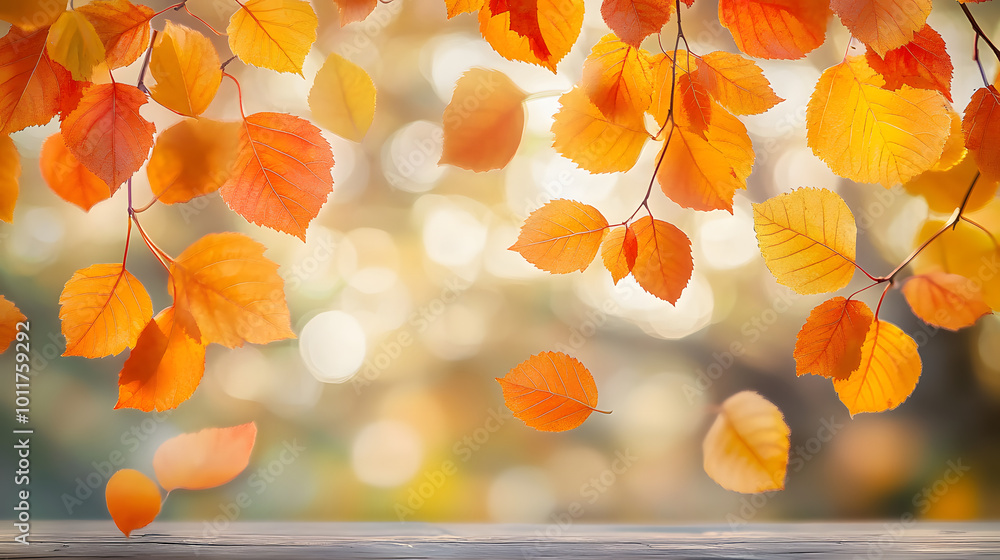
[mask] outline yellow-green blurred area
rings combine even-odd
[[[749,204],[800,186],[828,187],[845,197],[859,223],[859,262],[874,274],[886,274],[914,248],[913,240],[928,214],[927,203],[901,189],[851,183],[834,176],[805,144],[805,106],[822,69],[841,61],[851,38],[834,17],[825,45],[801,61],[758,61],[783,102],[764,115],[744,118],[758,155],[747,191],[737,194],[734,213],[684,211],[653,188],[652,213],[682,228],[693,241],[695,273],[676,307],[645,294],[630,277],[615,285],[598,261],[583,273],[548,276],[509,250],[527,213],[554,198],[572,198],[595,206],[613,223],[629,217],[646,192],[659,144],[650,141],[633,171],[593,176],[552,151],[550,128],[557,95],[528,99],[526,129],[519,153],[505,170],[479,174],[437,165],[442,143],[441,115],[458,77],[473,65],[501,69],[528,93],[566,91],[578,80],[589,48],[607,32],[598,1],[587,0],[583,32],[558,73],[502,59],[481,38],[473,15],[447,19],[443,0],[397,0],[379,5],[367,21],[342,28],[332,0],[314,0],[321,29],[301,77],[231,63],[227,69],[241,81],[246,112],[279,111],[310,118],[306,96],[327,54],[337,52],[368,70],[379,90],[374,124],[360,145],[324,132],[335,153],[334,193],[309,230],[306,242],[246,223],[214,195],[176,206],[155,205],[140,217],[148,234],[172,256],[209,231],[237,230],[263,242],[281,270],[298,340],[239,349],[209,348],[205,378],[192,398],[166,414],[113,409],[123,356],[97,360],[61,357],[58,296],[74,270],[96,263],[121,261],[126,227],[126,189],[86,213],[56,198],[38,174],[37,154],[58,123],[14,134],[25,169],[14,224],[0,227],[0,289],[30,318],[33,373],[31,399],[33,513],[40,518],[106,518],[103,490],[112,462],[149,473],[157,444],[181,432],[256,420],[260,433],[248,470],[217,490],[172,492],[160,518],[207,522],[206,531],[224,531],[229,520],[449,520],[503,522],[755,522],[771,520],[886,518],[955,519],[1000,516],[1000,320],[992,316],[959,333],[932,330],[913,318],[898,290],[889,291],[881,314],[917,338],[924,366],[916,392],[896,410],[850,418],[827,379],[795,376],[792,349],[797,331],[822,296],[800,296],[774,282],[758,252]],[[793,434],[786,490],[756,497],[727,492],[702,470],[701,441],[718,403],[743,388],[758,391],[781,408]],[[595,415],[575,431],[557,434],[536,432],[509,416],[495,378],[542,350],[562,350],[578,358],[593,372],[607,416]],[[938,1],[928,22],[945,37],[955,64],[954,105],[961,112],[982,80],[971,58],[973,35],[956,2]],[[692,51],[735,50],[711,0],[698,0],[683,20]],[[169,305],[165,272],[134,234],[128,264],[161,309]],[[220,30],[237,5],[228,0],[190,0],[190,9]],[[236,89],[226,80],[206,117],[237,121]],[[1000,9],[990,3],[969,5],[992,38],[1000,38]],[[7,353],[0,415],[13,423],[13,357]],[[179,117],[150,102],[142,111],[162,132]],[[209,33],[185,13],[171,11],[153,21],[161,29],[164,17]],[[133,182],[137,207],[151,199],[143,170]],[[135,83],[140,62],[115,74],[118,81]],[[16,469],[9,446],[0,464],[5,477]],[[674,21],[663,30],[663,45],[673,46]],[[984,66],[991,77],[998,66],[983,50]],[[216,38],[221,59],[230,57],[225,38]],[[843,296],[865,286],[860,272]],[[655,35],[643,46],[659,53]],[[874,308],[877,292],[860,296]]]

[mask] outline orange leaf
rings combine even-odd
[[[953,100],[950,93],[953,70],[953,64],[946,50],[946,44],[940,35],[927,24],[914,35],[912,41],[900,47],[890,50],[882,57],[872,50],[867,51],[866,56],[869,65],[885,79],[885,88],[895,90],[905,84],[917,89],[928,89],[940,91],[949,102]]]
[[[341,27],[350,23],[363,21],[376,7],[379,0],[334,0],[339,7]]]
[[[480,10],[486,0],[445,0],[447,9],[448,17],[450,19],[462,13],[472,13]]]
[[[3,353],[16,338],[18,330],[17,324],[28,320],[16,306],[2,295],[0,295],[0,353]]]
[[[932,211],[950,214],[961,206],[970,186],[978,171],[977,165],[973,157],[967,156],[959,163],[946,171],[927,171],[903,186],[911,194],[923,196]],[[977,179],[964,211],[973,211],[983,207],[995,198],[999,184],[996,179],[991,180],[981,176]]]
[[[691,55],[698,71],[697,78],[712,97],[721,105],[736,115],[759,114],[765,112],[783,100],[775,94],[762,70],[755,62],[738,54],[716,51],[701,57]],[[661,84],[660,94],[669,98],[669,79],[671,66],[669,57],[664,57],[659,64],[657,78],[654,84]],[[678,55],[678,70],[687,64],[687,53],[680,51]],[[659,122],[663,122],[662,117],[658,117]]]
[[[577,359],[560,352],[543,352],[533,356],[512,369],[502,378],[496,378],[502,387],[505,403],[514,414],[528,426],[540,431],[559,432],[576,428],[584,422],[592,412],[610,413],[596,409],[598,392],[592,375]]]
[[[97,203],[111,197],[111,191],[107,184],[80,163],[76,157],[66,146],[61,133],[57,131],[43,143],[40,155],[40,166],[42,175],[49,186],[61,199],[74,204],[87,211]]]
[[[784,489],[790,445],[790,430],[778,408],[754,391],[742,391],[726,399],[721,406],[721,410],[703,441],[703,464],[705,472],[718,484],[728,490],[745,493],[753,493]]]
[[[799,59],[823,44],[828,21],[831,14],[827,0],[720,0],[718,12],[720,22],[729,29],[738,48],[750,56],[769,59]]]
[[[660,31],[667,22],[673,12],[674,4],[671,0],[603,0],[601,12],[606,25],[624,42],[635,47],[639,47],[644,38]]]
[[[443,119],[444,127],[443,152],[439,163],[451,165],[478,172],[504,168],[510,161],[516,152],[522,137],[525,117],[523,103],[526,96],[507,76],[498,71],[479,68],[474,68],[464,73],[456,84],[452,99],[444,111]]]
[[[191,245],[170,264],[171,282],[168,287],[175,300],[175,319],[194,340],[206,343],[217,343],[230,348],[242,346],[244,342],[260,344],[296,337],[290,328],[290,316],[284,296],[283,281],[277,272],[278,266],[263,256],[266,247],[239,233],[214,233],[203,237]]]
[[[240,134],[238,154],[234,166],[235,172],[221,189],[223,198],[232,209],[251,222],[294,235],[304,241],[307,227],[316,216],[332,191],[333,184],[331,170],[334,163],[331,149],[318,128],[301,118],[285,114],[261,112],[247,116]]]
[[[72,79],[69,71],[51,60],[46,52],[47,28],[28,33],[12,26],[9,31],[0,41],[0,134],[9,134],[31,126],[47,124],[72,98]]]
[[[671,224],[645,216],[629,226],[635,233],[638,249],[632,273],[639,285],[647,292],[672,304],[676,303],[690,279],[693,271],[693,262],[690,240],[683,232]]]
[[[48,0],[5,0],[0,3],[0,20],[11,23],[25,31],[32,31],[47,27],[56,21],[56,20],[65,9],[65,3]]]
[[[579,36],[583,24],[584,4],[583,0],[489,0],[484,2],[479,13],[480,32],[498,54],[509,60],[518,60],[543,66],[555,72],[557,63],[568,53]]]
[[[133,4],[128,0],[98,0],[78,7],[77,11],[85,15],[94,27],[105,48],[108,67],[113,69],[126,66],[137,60],[146,49],[150,39],[150,20],[155,14],[153,8],[140,4]]]
[[[711,121],[712,109],[713,102],[710,98],[707,90],[698,76],[699,70],[678,76],[677,85],[680,101],[679,107],[680,111],[675,111],[675,117],[679,126],[685,127],[705,138],[705,134]]]
[[[846,379],[861,363],[861,349],[874,317],[870,308],[864,302],[835,297],[814,308],[797,336],[793,355],[796,361],[796,375],[801,376],[810,373],[834,379]]]
[[[224,428],[208,428],[195,433],[185,433],[167,440],[157,449],[153,459],[153,467],[160,485],[169,492],[179,488],[194,490],[213,488],[230,482],[247,467],[256,440],[257,430],[255,423],[250,423]]]
[[[148,101],[146,95],[134,86],[120,83],[90,85],[86,90],[78,105],[62,122],[61,129],[66,145],[79,161],[108,185],[113,193],[143,165],[153,144],[154,125],[139,115],[139,108]]]
[[[615,284],[630,273],[634,267],[638,253],[638,242],[634,231],[631,226],[619,226],[610,230],[602,246],[602,258],[606,268],[611,274]]]
[[[15,145],[9,136],[0,136],[0,220],[10,223],[13,221],[14,212],[19,192],[19,179],[22,171],[19,154]]]
[[[924,274],[941,271],[961,275],[980,284],[985,302],[995,311],[1000,310],[1000,248],[993,232],[1000,231],[1000,199],[995,198],[983,209],[966,216],[986,228],[986,231],[961,220],[954,229],[949,227],[914,260],[915,273]],[[942,220],[927,220],[914,241],[914,245],[918,246],[943,229],[945,224]]]
[[[200,118],[184,120],[162,132],[157,138],[146,170],[151,189],[158,201],[168,204],[186,202],[196,197],[216,191],[228,180],[232,173],[232,163],[236,155],[241,127],[239,123],[214,121]]]
[[[143,328],[152,317],[152,301],[140,281],[125,269],[121,263],[110,264],[98,264],[76,271],[66,284],[59,300],[62,331],[67,340],[64,355],[94,358],[117,354],[126,348],[133,347]]]
[[[168,307],[145,326],[119,375],[119,399],[114,408],[128,407],[150,412],[154,410],[161,411],[175,408],[191,396],[199,384],[204,372],[206,346],[191,339],[174,320],[174,307]]]
[[[301,75],[303,62],[316,38],[318,23],[317,17],[309,2],[302,0],[241,0],[239,9],[231,16],[227,31],[231,51],[244,63],[281,72],[293,72]]]
[[[106,502],[109,513],[120,531],[128,537],[132,531],[144,527],[153,521],[160,511],[161,505],[161,495],[158,487],[153,481],[141,472],[131,469],[123,469],[114,473],[108,481],[106,487]]]
[[[754,225],[760,249],[766,264],[778,282],[802,294],[824,293],[839,290],[849,283],[854,274],[857,230],[853,215],[841,197],[832,191],[814,188],[802,188],[753,205]]]
[[[617,121],[604,116],[578,86],[560,97],[560,110],[555,116],[551,129],[554,135],[553,146],[556,151],[582,168],[594,173],[622,172],[631,169],[635,164],[649,136],[641,115],[631,115]]]
[[[864,412],[879,412],[895,408],[909,396],[916,386],[921,370],[921,362],[915,341],[893,324],[876,319],[867,333],[862,350],[861,365],[845,380],[833,380],[834,388],[852,416]]]
[[[1000,179],[1000,93],[994,85],[977,89],[965,110],[963,122],[963,129],[966,140],[966,146],[975,159],[982,173],[987,179],[995,181]]]
[[[962,129],[962,118],[955,109],[949,106],[948,113],[951,120],[951,125],[947,139],[941,156],[930,171],[947,171],[963,161],[968,152],[965,146],[965,140],[964,133]]]
[[[159,34],[153,47],[148,70],[157,82],[149,91],[153,99],[165,107],[183,115],[197,116],[206,110],[214,98],[223,78],[219,58],[211,41],[199,32],[167,21],[163,32]]]
[[[904,45],[910,41],[915,33],[923,27],[932,8],[932,0],[831,0],[831,7],[852,34],[881,55],[885,55],[887,51]]]
[[[559,274],[585,270],[596,257],[609,223],[596,208],[576,201],[558,199],[550,202],[530,214],[522,228],[516,243],[508,249],[521,253],[526,260],[542,270]]]
[[[631,46],[617,38],[614,34],[607,34],[595,45],[584,63],[582,82],[582,88],[604,116],[613,121],[635,120],[643,114],[650,105],[652,90],[652,57],[645,50]]]
[[[915,315],[928,324],[954,331],[974,325],[979,318],[991,313],[991,308],[984,302],[981,287],[963,276],[941,272],[933,272],[928,274],[918,275],[907,279],[902,289],[903,294]]]

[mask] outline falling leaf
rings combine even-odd
[[[473,13],[479,11],[483,5],[488,0],[446,0],[446,4],[448,16],[449,19],[463,13]]]
[[[560,110],[555,116],[551,129],[554,135],[553,146],[556,151],[591,173],[626,172],[634,166],[649,136],[644,123],[640,115],[634,115],[626,119],[615,121],[604,116],[581,88],[577,87],[560,97]]]
[[[907,192],[924,197],[932,211],[949,214],[953,212],[962,205],[969,188],[978,171],[976,163],[972,157],[966,157],[957,165],[945,171],[927,171],[904,185]],[[980,176],[976,181],[971,194],[966,202],[966,211],[974,211],[983,207],[995,198],[1000,182]]]
[[[184,120],[167,129],[157,137],[146,169],[150,187],[157,200],[166,204],[182,203],[217,190],[229,179],[233,172],[232,163],[236,156],[242,124],[234,122],[221,122],[201,118]]]
[[[799,59],[823,44],[828,21],[831,14],[827,0],[720,0],[718,11],[720,23],[730,30],[738,48],[743,52],[751,56],[768,59]]]
[[[496,378],[502,387],[505,403],[515,416],[528,426],[540,431],[559,432],[579,427],[593,412],[609,413],[597,409],[598,391],[592,375],[577,359],[560,352],[541,352],[510,370],[503,378]]]
[[[604,116],[613,121],[621,121],[634,120],[642,115],[650,105],[652,90],[652,57],[645,50],[631,46],[617,38],[614,34],[607,34],[595,45],[584,63],[582,83],[582,88]]]
[[[801,188],[753,205],[754,225],[760,249],[766,264],[778,283],[790,287],[800,294],[826,293],[838,290],[846,286],[854,275],[857,231],[853,215],[841,197],[832,191],[814,188]]]
[[[597,255],[609,224],[597,209],[589,205],[570,200],[558,199],[550,202],[531,213],[522,227],[517,242],[508,249],[520,253],[526,260],[542,270],[558,274],[585,270]]]
[[[42,175],[49,187],[62,199],[88,211],[97,203],[110,198],[111,192],[107,184],[80,163],[76,157],[66,146],[61,133],[57,131],[46,139],[42,146],[40,156],[40,166]]]
[[[339,8],[341,27],[350,23],[363,21],[373,12],[377,5],[379,0],[334,0]]]
[[[63,355],[93,358],[117,354],[127,348],[135,346],[136,341],[147,322],[152,318],[153,308],[149,295],[139,280],[125,269],[121,263],[109,264],[96,264],[77,271],[66,284],[59,300],[62,332],[66,339],[66,349]]]
[[[286,114],[262,112],[247,116],[240,132],[238,154],[233,168],[235,172],[221,189],[223,198],[232,209],[251,222],[293,235],[304,241],[308,225],[316,217],[332,191],[333,183],[331,172],[334,162],[331,149],[318,128],[302,118]]]
[[[281,72],[293,72],[301,75],[303,62],[316,38],[318,20],[309,2],[302,0],[246,0],[239,3],[241,8],[232,15],[227,31],[231,50],[244,63]]]
[[[992,312],[990,307],[985,303],[980,286],[960,275],[941,272],[933,272],[928,274],[918,275],[908,278],[903,286],[902,292],[915,315],[928,324],[954,331],[974,325],[979,318]]]
[[[7,21],[24,31],[29,32],[48,27],[55,22],[65,9],[65,3],[49,0],[7,0],[0,3],[0,20]]]
[[[19,192],[19,180],[21,173],[20,157],[16,146],[9,136],[0,136],[0,220],[10,223],[13,221],[14,212]]]
[[[477,172],[503,168],[510,162],[518,148],[523,132],[525,118],[523,105],[526,95],[505,75],[499,71],[474,68],[465,72],[458,81],[451,101],[444,111],[443,153],[439,163],[452,165]]]
[[[194,490],[213,488],[228,483],[241,473],[247,466],[256,440],[257,430],[255,422],[224,428],[208,428],[195,433],[185,433],[167,440],[155,452],[153,462],[154,471],[161,486],[168,492],[180,488]]]
[[[634,231],[638,247],[636,259],[632,271],[633,277],[644,290],[662,300],[675,304],[690,280],[693,270],[693,262],[690,240],[683,232],[671,224],[645,215],[628,227]]]
[[[742,391],[723,401],[719,414],[703,440],[703,463],[705,472],[718,484],[728,490],[745,493],[754,493],[784,489],[790,445],[790,430],[778,408],[755,391]]]
[[[128,0],[97,0],[77,8],[93,25],[105,48],[108,67],[112,69],[126,66],[136,61],[149,45],[150,37],[150,20],[155,14],[153,8],[140,4],[133,4]]]
[[[932,0],[831,0],[831,7],[854,37],[862,41],[880,55],[884,55],[888,51],[910,42],[914,34],[924,26],[932,7]]]
[[[876,319],[867,333],[863,347],[860,366],[847,379],[834,381],[834,388],[852,416],[864,412],[880,412],[894,408],[906,400],[916,386],[921,370],[921,362],[915,341],[895,325]]]
[[[47,28],[27,34],[14,26],[0,41],[0,134],[9,134],[31,126],[47,124],[62,108],[64,103],[70,98],[72,78],[69,71],[51,60],[46,52],[46,42]]]
[[[915,89],[906,85],[895,91],[883,89],[884,79],[871,68],[863,56],[853,56],[823,72],[807,108],[807,140],[814,153],[839,175],[858,182],[879,183],[888,188],[907,181],[932,167],[940,158],[950,130],[950,120],[946,102],[939,92]]]
[[[156,83],[150,90],[151,97],[160,104],[182,115],[197,116],[206,110],[214,98],[222,80],[221,64],[213,44],[207,37],[196,31],[167,21],[162,33],[158,35],[153,47],[149,70]]]
[[[116,525],[125,536],[129,537],[132,531],[146,526],[154,520],[160,511],[161,505],[161,494],[155,482],[141,472],[131,469],[123,469],[114,473],[107,483],[105,493],[107,508]]]
[[[61,126],[62,134],[66,145],[79,161],[108,185],[113,193],[143,165],[153,144],[154,125],[139,114],[139,110],[148,100],[145,94],[133,86],[121,83],[94,84],[87,88],[77,108],[66,117]]]
[[[670,0],[603,0],[601,12],[606,25],[624,42],[635,47],[639,47],[645,37],[659,32],[673,14],[674,3]]]
[[[104,61],[106,56],[104,46],[94,27],[83,14],[74,10],[70,10],[62,13],[49,30],[46,41],[47,51],[50,58],[70,71],[74,80],[90,81],[94,67]]]
[[[635,265],[638,253],[638,241],[632,226],[619,226],[610,230],[604,242],[601,250],[603,263],[612,276],[613,282],[617,284],[622,279],[630,274]]]
[[[174,309],[170,306],[148,323],[141,333],[119,375],[119,399],[114,408],[128,407],[150,412],[154,410],[161,411],[175,408],[190,397],[198,386],[204,372],[206,346],[190,338],[174,320]]]
[[[1000,93],[994,85],[977,89],[965,110],[963,122],[963,130],[965,134],[967,148],[975,159],[983,175],[989,180],[1000,180]]]
[[[870,308],[864,302],[835,297],[814,308],[797,336],[793,355],[796,362],[796,375],[800,376],[810,373],[834,379],[846,379],[861,364],[861,349],[874,316]]]
[[[946,45],[942,37],[930,25],[926,25],[914,35],[913,40],[903,46],[890,50],[882,57],[872,50],[867,51],[866,56],[869,65],[885,79],[885,89],[896,90],[905,84],[917,89],[930,89],[940,91],[951,103],[951,85],[953,70],[953,64],[946,50]]]
[[[557,63],[569,52],[579,36],[583,24],[584,0],[526,0],[515,4],[516,10],[502,9],[509,3],[502,0],[487,0],[479,11],[480,32],[498,54],[509,60],[518,60],[543,66],[555,73]],[[533,21],[537,25],[537,29],[527,29]],[[525,34],[531,35],[530,40]]]
[[[290,328],[290,315],[285,301],[282,278],[277,273],[278,265],[263,256],[265,247],[244,235],[236,233],[216,233],[206,235],[191,245],[170,264],[171,279],[169,290],[175,301],[175,319],[194,340],[206,343],[217,343],[230,348],[239,347],[245,342],[260,344],[296,337]]]
[[[376,103],[376,90],[373,81],[363,69],[333,52],[318,72],[307,99],[314,119],[318,124],[340,136],[358,143],[363,139],[373,120]]]
[[[18,330],[18,324],[27,320],[23,313],[17,308],[15,304],[8,300],[2,295],[0,295],[0,353],[5,352],[9,346],[16,338]]]

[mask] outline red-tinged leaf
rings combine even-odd
[[[602,246],[601,250],[603,263],[612,276],[613,282],[616,284],[630,273],[634,267],[638,252],[638,244],[636,236],[631,226],[619,226],[610,230]]]
[[[454,165],[461,168],[479,172],[504,168],[516,153],[523,134],[525,111],[523,105],[526,95],[505,75],[498,71],[479,68],[473,68],[464,73],[456,84],[453,96],[443,114],[443,149],[440,163]]]
[[[119,399],[114,408],[133,408],[148,412],[172,409],[189,398],[197,388],[204,372],[206,346],[190,338],[174,320],[174,308],[169,306],[146,325],[119,374]]]
[[[261,112],[247,116],[240,134],[238,154],[234,166],[235,172],[221,189],[223,198],[232,209],[251,222],[293,235],[303,240],[309,223],[316,217],[332,191],[333,183],[331,173],[334,162],[331,149],[317,127],[301,118],[285,114]]]
[[[705,138],[705,134],[711,121],[712,111],[712,102],[707,91],[699,77],[699,72],[696,68],[693,72],[680,75],[677,80],[677,86],[680,100],[679,111],[674,112],[678,125],[683,126]]]
[[[0,221],[12,223],[20,188],[19,182],[22,170],[20,158],[17,148],[9,136],[0,136]]]
[[[509,60],[518,60],[543,66],[555,72],[557,63],[569,52],[580,34],[583,22],[584,4],[583,0],[486,0],[479,12],[480,33],[500,55]]]
[[[703,440],[703,464],[705,472],[718,484],[728,490],[745,493],[754,493],[784,489],[790,446],[790,430],[780,410],[772,403],[753,391],[743,391],[727,398],[720,407],[720,412]]]
[[[526,260],[542,270],[557,274],[585,270],[596,256],[609,224],[595,207],[570,200],[558,199],[550,202],[531,213],[522,227],[517,242],[509,249],[520,253]]]
[[[965,111],[963,122],[963,129],[966,140],[966,146],[975,159],[984,177],[992,181],[1000,180],[1000,93],[994,85],[979,89],[974,93]]]
[[[671,0],[603,0],[601,12],[606,24],[622,41],[635,47],[639,47],[643,40],[649,35],[659,32],[673,14],[674,4]]]
[[[540,431],[560,432],[578,427],[594,412],[608,413],[597,409],[598,391],[592,375],[577,359],[560,352],[541,352],[510,370],[503,378],[496,378],[502,387],[505,403],[515,416],[529,426]]]
[[[144,527],[153,521],[160,511],[161,505],[161,495],[158,487],[150,478],[138,471],[131,469],[123,469],[114,473],[108,481],[105,492],[107,508],[116,525],[125,536],[129,537],[132,531]]]
[[[614,34],[608,34],[595,45],[584,64],[582,83],[583,90],[606,118],[615,121],[625,121],[639,117],[648,109],[651,100],[653,71],[652,66],[652,57],[645,50],[631,46],[618,39]]]
[[[880,412],[894,408],[906,400],[916,387],[922,365],[915,341],[895,325],[876,319],[868,331],[862,350],[861,365],[845,380],[833,380],[834,388],[852,416],[864,412]]]
[[[984,300],[980,285],[972,282],[964,276],[942,272],[933,272],[908,278],[903,286],[902,291],[914,314],[928,324],[954,331],[974,325],[979,318],[993,312]]]
[[[861,361],[861,349],[874,317],[870,308],[864,302],[835,297],[814,308],[797,336],[793,355],[796,361],[796,375],[814,374],[835,379],[845,379],[858,368]]]
[[[153,467],[160,485],[168,492],[180,488],[194,490],[213,488],[231,481],[247,467],[256,440],[257,430],[255,423],[251,423],[225,428],[208,428],[195,433],[182,434],[166,441],[157,449],[153,459]]]
[[[152,147],[155,126],[140,115],[139,110],[148,100],[145,94],[136,87],[120,83],[94,84],[87,88],[79,104],[62,122],[61,129],[66,145],[79,161],[109,186],[113,193],[143,165]]]
[[[60,131],[47,138],[42,147],[40,157],[41,173],[49,187],[62,199],[88,211],[97,203],[110,198],[111,192],[107,184],[80,163],[76,156],[67,148]]]
[[[932,7],[932,0],[831,0],[831,7],[851,33],[858,39],[876,51],[879,55],[883,55],[888,51],[908,43],[912,38],[914,33],[920,30],[925,24]]]
[[[898,48],[890,50],[882,57],[872,50],[867,50],[866,57],[871,68],[883,76],[885,83],[883,87],[895,91],[904,85],[919,89],[928,89],[940,91],[951,102],[951,88],[953,65],[951,59],[946,50],[946,45],[940,34],[926,24],[921,30],[914,34],[912,41]]]
[[[690,280],[693,270],[693,260],[690,240],[683,232],[671,224],[645,216],[629,226],[634,232],[637,240],[638,250],[632,273],[639,285],[647,292],[672,304],[676,303]]]
[[[17,308],[15,304],[6,299],[3,295],[0,295],[0,353],[3,353],[16,338],[18,330],[18,324],[27,320],[23,313]]]
[[[94,358],[117,354],[125,349],[133,346],[147,322],[152,318],[152,303],[148,294],[139,280],[125,269],[121,263],[108,264],[98,264],[76,271],[66,284],[59,300],[62,332],[66,339],[65,356],[78,356]]]
[[[350,23],[363,21],[373,12],[377,5],[379,0],[334,0],[339,8],[341,27]]]
[[[23,129],[27,127],[46,124],[64,108],[64,104],[73,100],[73,81],[70,72],[51,60],[46,51],[47,28],[29,33],[12,26],[9,31],[0,41],[0,134],[6,135]]]
[[[149,45],[150,37],[150,20],[155,14],[153,8],[140,4],[134,4],[127,0],[98,0],[76,8],[92,23],[105,48],[107,65],[111,69],[126,66],[136,61]]]
[[[750,56],[769,59],[799,59],[823,44],[828,21],[831,15],[828,0],[719,0],[719,22],[729,29],[739,49]]]

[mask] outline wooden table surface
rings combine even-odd
[[[682,526],[574,525],[568,527],[520,525],[476,524],[238,522],[215,532],[207,524],[156,522],[126,540],[109,521],[33,522],[28,546],[13,544],[9,520],[4,522],[4,539],[0,546],[0,558],[238,558],[242,559],[347,558],[412,559],[416,558],[523,559],[535,558],[612,559],[645,558],[699,559],[718,558],[822,558],[878,560],[912,558],[1000,558],[1000,523],[826,523],[747,525],[733,531],[727,526]]]

